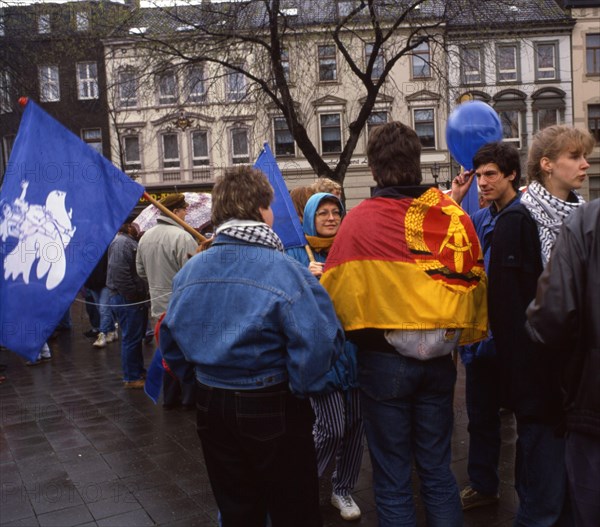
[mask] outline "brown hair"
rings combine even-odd
[[[319,177],[311,186],[315,193],[321,192],[330,193],[338,192],[341,194],[342,190],[342,186],[337,182],[329,178]]]
[[[368,162],[378,186],[383,187],[402,185],[417,185],[421,183],[422,179],[420,162],[421,146],[419,138],[414,130],[400,122],[396,121],[374,127],[370,134],[367,149]]]
[[[304,208],[308,200],[312,195],[316,193],[312,185],[308,186],[299,187],[295,188],[290,191],[290,195],[291,199],[299,218],[302,223],[303,220]]]
[[[534,137],[529,151],[527,163],[527,183],[537,181],[545,186],[544,178],[546,174],[541,167],[541,159],[545,157],[554,161],[564,153],[570,151],[580,154],[588,155],[592,152],[595,142],[593,137],[588,131],[563,125],[554,125],[543,129],[537,133]]]
[[[211,220],[215,227],[231,219],[263,221],[259,208],[268,209],[273,199],[273,190],[266,176],[260,170],[247,166],[238,166],[225,172],[224,176],[217,179],[212,191],[212,209]]]

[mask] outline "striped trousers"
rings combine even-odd
[[[360,409],[359,389],[351,389],[347,391],[336,391],[328,394],[311,397],[311,403],[316,417],[313,429],[313,434],[317,456],[318,474],[321,477],[331,461],[335,458],[336,466],[332,477],[333,493],[344,496],[351,494],[358,477],[362,462],[364,426]]]

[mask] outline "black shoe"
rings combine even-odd
[[[84,332],[84,336],[88,338],[95,339],[98,335],[99,334],[99,330],[93,329],[87,330],[89,331]]]

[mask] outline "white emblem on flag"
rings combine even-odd
[[[36,276],[39,281],[45,279],[45,289],[52,290],[64,280],[67,265],[65,251],[77,228],[72,226],[72,208],[67,212],[65,205],[66,191],[53,190],[46,196],[46,205],[31,205],[24,199],[29,182],[21,182],[22,194],[11,203],[3,203],[0,219],[0,237],[4,243],[10,236],[18,239],[17,246],[4,257],[4,278],[15,280],[21,275],[25,284],[29,284],[32,269],[37,260]]]

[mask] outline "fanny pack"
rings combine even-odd
[[[384,335],[388,343],[395,348],[399,354],[419,360],[424,361],[447,355],[453,351],[457,345],[462,332],[462,328],[455,328],[451,329],[443,328],[428,330],[395,330],[385,331]]]

